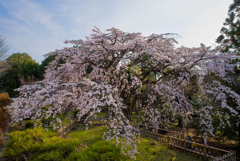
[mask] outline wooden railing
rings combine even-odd
[[[186,134],[179,132],[172,131],[163,129],[159,129],[162,131],[165,131],[165,135],[163,134],[156,133],[156,131],[152,132],[153,131],[147,131],[141,128],[140,133],[143,135],[150,137],[154,139],[162,140],[167,142],[168,147],[174,147],[182,150],[187,151],[200,156],[204,158],[205,160],[209,159],[215,161],[236,161],[236,152],[234,151],[229,151],[213,147],[202,144],[197,143],[190,141],[189,142],[186,138]]]
[[[165,129],[160,128],[157,130],[151,127],[148,129],[151,131],[144,130],[142,127],[140,130],[141,135],[144,135],[154,139],[166,141],[168,146],[168,147],[172,147],[184,150],[186,152],[190,152],[197,155],[202,156],[205,160],[209,159],[213,161],[236,161],[236,152],[234,151],[229,151],[209,146],[206,145],[193,142],[186,139],[186,133],[173,131]],[[78,125],[85,125],[84,120],[80,120],[80,121],[76,119],[76,120],[71,121],[68,125],[61,128],[58,131],[59,136],[61,137],[65,135],[74,127]],[[87,120],[93,125],[107,125],[108,123],[107,118],[91,118]],[[136,123],[129,123],[133,126],[136,126]]]
[[[74,121],[76,120],[72,121],[66,126],[60,127],[60,128],[57,132],[60,137],[62,137],[68,133],[72,128],[76,126],[76,121]]]
[[[60,128],[57,132],[60,137],[62,137],[66,135],[72,128],[77,126],[78,125],[85,125],[87,124],[83,122],[85,121],[84,119],[78,120],[79,119],[75,119],[71,121],[68,125],[61,127]],[[105,118],[90,118],[89,117],[88,122],[91,122],[92,125],[107,125],[108,123],[107,119]]]

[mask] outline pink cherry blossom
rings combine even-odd
[[[185,47],[175,48],[177,42],[172,34],[163,34],[161,35],[153,34],[147,37],[141,36],[141,33],[126,33],[115,28],[107,29],[108,33],[102,33],[96,26],[92,35],[84,40],[66,40],[65,43],[70,43],[78,47],[66,48],[52,52],[44,56],[56,55],[56,59],[51,62],[47,68],[44,80],[31,85],[25,85],[17,89],[20,93],[19,97],[13,99],[14,103],[7,107],[10,111],[11,115],[11,124],[16,124],[24,118],[30,118],[39,121],[44,117],[57,116],[55,115],[64,113],[67,109],[72,111],[79,110],[77,116],[79,120],[85,115],[88,114],[85,121],[87,124],[89,118],[100,112],[103,107],[107,107],[112,113],[109,118],[109,131],[104,134],[103,138],[107,140],[116,139],[118,145],[121,142],[123,153],[128,153],[132,158],[137,151],[136,141],[139,139],[134,140],[135,134],[139,135],[139,129],[130,125],[130,119],[127,104],[134,108],[139,97],[145,95],[146,99],[144,105],[139,104],[144,117],[140,123],[146,127],[152,126],[156,128],[163,127],[168,128],[176,115],[180,116],[185,127],[193,112],[193,108],[181,86],[187,86],[192,76],[197,76],[201,90],[200,102],[208,100],[210,104],[200,109],[200,115],[201,119],[199,123],[203,131],[204,135],[213,134],[212,115],[218,115],[221,122],[228,121],[227,113],[222,113],[221,108],[229,108],[230,114],[240,118],[240,114],[226,103],[226,95],[230,95],[237,104],[237,109],[240,109],[240,96],[229,88],[222,85],[218,80],[207,82],[203,79],[209,74],[213,73],[227,82],[234,83],[227,75],[228,72],[234,72],[234,64],[231,64],[231,59],[237,58],[234,54],[220,53],[221,46],[212,49],[203,45],[197,48],[189,48]],[[161,108],[155,108],[158,99],[162,100]],[[156,79],[152,81],[148,75],[156,73]],[[216,107],[212,106],[211,103],[218,103],[222,106]],[[125,148],[131,145],[131,150],[127,152]],[[143,88],[148,89],[146,93],[140,92]],[[52,122],[54,129],[58,127],[56,123]],[[45,106],[50,106],[44,113],[43,112]],[[129,73],[125,71],[131,68],[133,72]],[[210,94],[214,94],[214,98],[207,97]],[[61,120],[57,117],[57,122],[61,124]],[[64,63],[60,64],[61,59]]]

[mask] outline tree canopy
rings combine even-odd
[[[41,63],[38,67],[38,78],[39,80],[43,80],[44,78],[44,76],[46,68],[49,64],[49,63],[55,59],[55,56],[53,55],[49,55],[51,56],[46,57]]]
[[[24,52],[22,53],[17,52],[19,53],[15,53],[10,56],[5,60],[14,67],[11,68],[15,68],[15,67],[19,68],[23,65],[24,61],[26,63],[30,62],[34,62],[34,61],[31,56]]]
[[[240,54],[240,5],[240,1],[238,0],[234,0],[232,4],[229,7],[228,16],[223,24],[224,25],[222,28],[220,32],[221,33],[215,41],[219,44],[224,44],[225,46],[222,51],[223,52],[230,52],[234,53],[238,55]],[[230,119],[229,124],[232,126],[224,126],[219,128],[219,131],[221,131],[221,134],[225,136],[229,139],[232,139],[238,142],[239,146],[240,144],[240,126],[238,126],[237,122],[239,122],[239,119],[234,117],[230,117]],[[223,85],[228,87],[230,88],[238,94],[240,94],[240,89],[239,91],[240,83],[239,79],[240,77],[240,70],[239,65],[236,65],[234,71],[236,72],[232,73],[228,73],[228,77],[233,80],[236,84],[232,84],[228,82],[224,81],[220,78],[213,75],[212,74],[212,79],[218,79]],[[236,106],[230,95],[227,99],[228,104],[231,104],[238,113],[240,113],[240,110],[237,105]],[[234,64],[240,60],[238,59],[233,59],[232,62]]]
[[[38,62],[37,64],[27,53],[14,53],[6,59],[6,63],[10,65],[10,66],[0,78],[1,78],[1,80],[0,84],[3,88],[2,87],[1,92],[8,92],[11,98],[12,97],[18,96],[18,92],[13,90],[17,88],[22,84],[21,81],[27,81],[31,78],[32,80],[32,76],[36,78],[38,77],[37,70],[38,66]]]
[[[43,80],[46,68],[51,61],[54,60],[55,56],[51,55],[45,58],[40,65],[33,60],[27,53],[14,53],[6,59],[6,63],[11,65],[5,72],[5,73],[0,76],[1,80],[0,84],[2,87],[0,91],[3,92],[8,92],[10,96],[10,97],[14,97],[18,96],[18,92],[14,91],[13,90],[25,84],[30,84],[34,82],[35,81]]]
[[[201,92],[198,97],[198,101],[202,106],[199,111],[200,115],[200,120],[199,125],[205,137],[208,133],[213,135],[213,117],[217,117],[220,121],[219,126],[229,122],[229,116],[239,119],[240,115],[236,110],[227,103],[227,96],[232,97],[238,109],[240,108],[240,96],[228,87],[224,86],[216,79],[206,80],[207,76],[214,75],[229,83],[234,84],[234,82],[228,77],[228,73],[234,73],[234,66],[231,59],[236,58],[235,54],[227,53],[221,53],[223,45],[213,49],[202,44],[197,48],[189,48],[185,47],[175,48],[176,41],[173,34],[153,34],[147,37],[141,36],[141,33],[126,33],[115,28],[107,29],[108,33],[102,33],[96,26],[92,35],[84,40],[66,40],[65,43],[71,43],[77,46],[73,48],[66,48],[50,53],[44,56],[56,55],[55,59],[51,62],[47,68],[44,80],[31,85],[26,85],[17,89],[20,93],[19,97],[14,99],[14,103],[7,107],[12,113],[11,120],[11,124],[15,124],[23,119],[28,118],[40,120],[44,117],[49,118],[52,114],[54,118],[59,113],[63,113],[66,109],[74,111],[79,110],[77,114],[78,120],[87,115],[86,122],[90,116],[101,111],[101,107],[106,107],[114,114],[109,117],[109,130],[103,137],[108,140],[115,138],[118,144],[120,139],[126,145],[131,145],[132,149],[127,152],[133,156],[137,151],[134,136],[134,134],[139,134],[139,129],[130,125],[130,117],[129,110],[136,105],[137,100],[144,95],[146,101],[140,106],[141,110],[144,114],[144,118],[141,123],[144,127],[151,126],[156,128],[163,127],[167,128],[174,119],[176,115],[180,116],[185,128],[193,112],[193,108],[183,87],[187,86],[192,83],[190,78],[198,79],[199,88]],[[53,122],[54,129],[59,127]],[[51,106],[46,110],[44,106]],[[58,117],[57,122],[62,123]]]
[[[228,13],[228,19],[227,17],[224,23],[223,22],[224,27],[221,28],[221,34],[216,40],[217,43],[224,43],[225,45],[225,49],[224,47],[223,52],[234,52],[239,54],[240,42],[240,5],[240,1],[238,0],[234,0],[234,2],[230,5]]]

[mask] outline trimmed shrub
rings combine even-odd
[[[4,138],[2,129],[0,127],[0,149],[2,147],[3,143],[3,138]]]
[[[108,141],[99,141],[88,148],[84,149],[81,154],[81,160],[86,160],[97,161],[101,160],[105,161],[108,160],[117,161],[124,160],[123,158],[127,157],[123,155],[122,155],[120,151],[121,151],[120,147],[118,147],[114,144]]]
[[[25,129],[31,128],[31,130],[34,126],[34,123],[30,121],[28,121],[25,125]]]
[[[0,93],[0,98],[9,98],[9,94],[7,92],[4,92]]]
[[[9,104],[13,101],[11,99],[7,98],[0,98],[0,109],[1,107],[4,111],[4,112],[6,111],[2,108],[9,105],[11,105]]]
[[[46,126],[45,125],[49,126],[50,124],[51,118],[45,119],[45,117],[43,117],[41,121],[42,122],[42,126]]]
[[[25,131],[17,131],[9,133],[10,138],[7,144],[5,149],[3,151],[3,158],[5,158],[8,160],[24,160],[23,156],[24,157],[28,159],[26,160],[35,160],[39,161],[44,160],[62,160],[75,151],[75,149],[82,143],[77,139],[71,139],[61,138],[55,133],[51,131],[46,130],[41,127],[36,127],[38,128],[23,130]]]
[[[6,130],[7,126],[7,117],[5,113],[1,107],[0,109],[0,127],[3,132]]]
[[[7,115],[6,115],[7,113],[5,109],[3,108],[6,106],[10,105],[12,101],[13,100],[9,99],[8,93],[4,92],[5,93],[0,93],[0,127],[4,133],[7,127]]]

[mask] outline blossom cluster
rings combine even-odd
[[[20,91],[20,97],[13,99],[14,103],[7,107],[11,112],[12,125],[26,118],[36,119],[39,122],[43,117],[47,118],[51,116],[55,117],[60,114],[68,110],[74,111],[79,110],[77,114],[78,119],[85,118],[85,123],[88,123],[88,118],[99,112],[104,108],[108,108],[112,113],[109,118],[109,131],[104,134],[103,138],[110,140],[115,138],[117,144],[122,143],[123,153],[125,153],[128,146],[132,147],[127,153],[133,157],[137,151],[136,143],[138,139],[134,136],[139,135],[139,129],[130,125],[131,118],[129,110],[136,106],[138,98],[143,98],[143,94],[147,98],[143,104],[138,103],[139,107],[144,114],[141,124],[147,127],[152,126],[157,129],[160,127],[169,127],[176,115],[180,116],[183,121],[183,125],[186,126],[193,113],[193,108],[186,95],[182,87],[188,85],[192,76],[197,76],[202,94],[199,101],[207,100],[221,103],[220,107],[210,106],[202,107],[200,111],[201,115],[201,119],[200,124],[205,135],[212,134],[212,117],[213,113],[217,114],[222,121],[227,121],[227,113],[222,113],[221,108],[225,108],[229,109],[229,113],[239,118],[239,113],[226,103],[226,94],[229,94],[236,102],[239,110],[240,106],[240,96],[217,81],[205,81],[206,76],[213,73],[224,80],[233,83],[227,76],[228,71],[234,73],[234,64],[231,64],[231,60],[237,57],[233,54],[220,53],[221,46],[213,49],[206,47],[202,44],[197,48],[189,48],[185,47],[175,48],[176,41],[171,34],[163,34],[161,35],[153,34],[147,37],[141,36],[141,33],[125,33],[115,28],[108,29],[109,33],[103,33],[96,27],[93,34],[85,40],[66,40],[65,43],[71,43],[76,46],[72,48],[65,48],[45,55],[45,56],[56,55],[55,60],[52,61],[47,68],[44,80],[31,85],[25,85],[15,90]],[[152,81],[149,76],[154,73],[156,78]],[[149,89],[148,92],[143,93],[142,89]],[[212,93],[215,97],[207,97]],[[61,121],[58,117],[57,121],[61,124]],[[162,104],[157,104],[160,99]],[[215,108],[214,113],[212,108]]]

